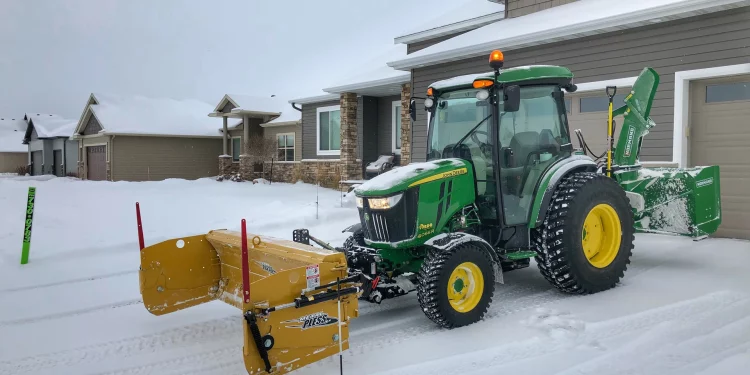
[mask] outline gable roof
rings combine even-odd
[[[23,143],[25,132],[27,125],[26,121],[20,118],[0,118],[0,152],[27,152],[28,148]]]
[[[179,100],[168,98],[150,98],[142,96],[121,96],[108,94],[92,93],[91,97],[94,101],[88,100],[86,111],[77,124],[75,133],[80,134],[84,129],[89,116],[93,115],[102,127],[101,134],[150,135],[175,136],[215,137],[220,137],[215,119],[205,116],[213,108],[207,103],[192,99]]]
[[[409,44],[424,41],[473,29],[498,21],[504,18],[505,8],[504,4],[487,0],[465,0],[459,2],[448,11],[441,16],[433,19],[416,27],[410,29],[394,39],[395,43]]]
[[[27,126],[23,142],[27,144],[30,140],[32,133],[32,129],[36,131],[38,139],[56,138],[60,137],[65,138],[71,137],[74,133],[77,123],[75,120],[66,119],[58,115],[52,114],[27,113],[24,117],[27,122]]]
[[[259,114],[278,115],[287,109],[289,105],[286,101],[278,97],[274,96],[265,97],[259,96],[240,94],[226,94],[215,107],[213,112],[220,112],[228,101],[236,107],[231,112],[250,112]]]
[[[579,0],[568,4],[558,6],[520,17],[499,21],[468,32],[413,53],[401,59],[391,61],[387,64],[394,68],[404,70],[485,55],[494,49],[511,50],[631,28],[750,5],[750,0],[631,0],[626,3],[616,3],[606,0]]]

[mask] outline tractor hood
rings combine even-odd
[[[473,171],[470,163],[462,159],[453,158],[451,159],[442,159],[419,163],[414,163],[404,166],[395,168],[387,172],[377,176],[356,187],[354,190],[356,196],[371,197],[386,196],[407,190],[408,188],[455,175],[469,173]]]

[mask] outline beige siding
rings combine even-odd
[[[507,0],[507,18],[511,18],[518,17],[541,11],[553,7],[573,2],[577,0]]]
[[[295,161],[300,161],[302,158],[302,143],[301,126],[297,125],[288,125],[286,126],[268,127],[264,128],[264,136],[267,138],[271,138],[275,139],[277,134],[288,133],[295,133]]]
[[[113,141],[111,154],[113,176],[113,180],[142,181],[155,181],[173,178],[194,179],[218,175],[218,161],[217,157],[222,151],[221,138],[195,138],[159,137],[116,136]]]
[[[6,173],[15,172],[19,166],[26,166],[28,163],[28,152],[22,152],[18,153],[14,152],[0,152],[0,173]]]

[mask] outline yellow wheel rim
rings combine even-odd
[[[586,257],[591,265],[598,268],[604,268],[610,265],[617,256],[621,242],[622,230],[620,219],[613,207],[607,204],[599,204],[590,211],[585,220],[582,231],[582,246]]]
[[[479,303],[483,294],[484,286],[483,274],[477,265],[471,262],[464,262],[459,265],[452,271],[447,288],[448,299],[451,305],[456,311],[464,313],[473,310]]]

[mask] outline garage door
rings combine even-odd
[[[62,150],[54,150],[53,153],[53,174],[59,177],[63,177],[64,176],[62,164]]]
[[[715,236],[724,237],[750,239],[750,154],[750,97],[750,75],[729,78],[692,82],[691,87],[690,130],[690,163],[695,166],[708,165],[720,165],[721,189],[722,223]]]
[[[106,172],[106,146],[102,145],[103,146],[89,146],[86,148],[87,152],[87,180],[103,181],[107,179]]]
[[[608,99],[603,89],[594,92],[570,95],[566,98],[565,102],[568,113],[568,119],[572,142],[577,147],[579,144],[574,132],[575,129],[581,129],[586,142],[593,153],[597,155],[601,155],[606,151],[607,143],[607,123]],[[618,93],[614,98],[614,103],[613,108],[615,109],[622,105],[625,97],[630,90],[630,87],[618,87],[617,91]],[[615,133],[615,144],[619,133],[619,125]]]
[[[37,176],[42,175],[43,159],[43,152],[41,151],[35,151],[31,153],[32,167],[32,175]]]

